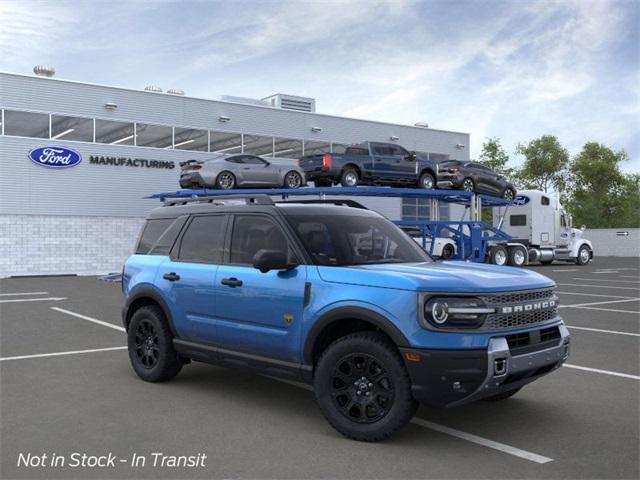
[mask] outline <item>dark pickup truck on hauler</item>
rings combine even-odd
[[[437,175],[437,163],[430,160],[425,156],[411,152],[396,144],[369,142],[365,142],[347,147],[344,154],[329,153],[306,156],[299,160],[299,165],[305,172],[308,181],[313,181],[317,187],[329,186],[338,183],[345,187],[354,187],[358,185],[395,185],[431,189],[435,188]]]

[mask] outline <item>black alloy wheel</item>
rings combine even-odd
[[[183,365],[187,360],[179,357],[173,346],[173,336],[169,328],[163,312],[158,306],[146,306],[135,311],[128,326],[127,336],[128,350],[130,362],[137,375],[145,381],[154,382],[166,381],[176,376],[180,371]]]
[[[301,187],[303,182],[301,175],[295,171],[289,171],[285,176],[285,184],[286,188],[293,189],[297,189]]]
[[[325,349],[316,363],[314,371],[314,390],[318,404],[323,414],[332,427],[346,437],[354,440],[374,442],[385,439],[408,423],[415,413],[417,406],[411,392],[411,381],[396,346],[383,334],[370,331],[351,333],[336,340]]]
[[[462,190],[468,192],[474,192],[475,190],[475,186],[473,180],[470,178],[465,178],[462,183]]]
[[[143,367],[147,369],[151,369],[157,365],[160,354],[158,334],[154,326],[150,321],[145,319],[138,323],[135,335],[135,353]]]
[[[332,381],[331,394],[334,404],[340,413],[348,419],[357,423],[370,423],[380,420],[388,413],[393,403],[394,391],[394,385],[388,373],[373,356],[367,354],[353,353],[341,358],[334,368],[332,375]]]

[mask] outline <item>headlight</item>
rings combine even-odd
[[[431,297],[424,305],[424,319],[432,326],[443,329],[452,328],[476,328],[482,325],[488,313],[495,313],[495,309],[487,307],[479,298],[471,297]]]

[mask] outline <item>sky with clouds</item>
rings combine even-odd
[[[184,90],[187,95],[209,98],[225,95],[261,98],[277,92],[317,98],[317,112],[405,124],[426,121],[431,127],[472,133],[471,156],[477,156],[485,137],[499,137],[512,156],[516,144],[544,134],[554,134],[571,153],[577,153],[586,141],[595,140],[630,154],[623,169],[640,173],[640,0],[492,1],[327,0],[323,1],[202,1],[0,0],[0,70],[28,74],[35,64],[53,64],[59,78],[136,88],[151,84]]]

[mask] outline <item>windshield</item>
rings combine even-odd
[[[407,263],[427,262],[432,261],[428,254],[391,222],[381,217],[365,215],[286,215],[288,220],[316,265],[341,266],[393,263]]]

